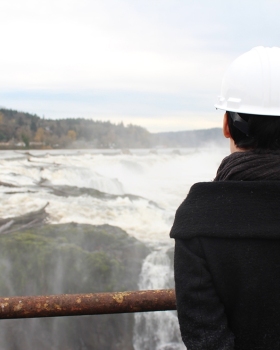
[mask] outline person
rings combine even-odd
[[[170,235],[175,241],[174,269],[177,310],[182,339],[188,350],[280,350],[280,344],[280,48],[256,47],[237,58],[229,67],[223,79],[221,91],[216,108],[224,110],[223,131],[225,137],[229,138],[231,154],[224,159],[218,169],[214,181],[197,183],[192,186],[186,198],[177,210]]]

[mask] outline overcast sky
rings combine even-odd
[[[255,46],[280,46],[280,0],[197,0],[46,0],[0,0],[1,19],[0,24],[1,42],[0,65],[0,106],[30,112],[46,118],[87,118],[137,124],[145,127],[152,132],[196,129],[220,126],[223,112],[217,111],[213,106],[219,93],[222,76],[229,63],[239,55]]]

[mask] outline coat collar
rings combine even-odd
[[[171,230],[170,235],[173,238],[180,238],[187,239],[195,237],[245,238],[265,238],[280,239],[280,181],[223,181],[219,182],[213,182],[197,183],[191,187],[190,191],[187,197],[177,210],[174,223]]]

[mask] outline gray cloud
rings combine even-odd
[[[5,54],[0,57],[0,104],[13,108],[19,108],[43,114],[47,117],[57,117],[73,116],[112,119],[126,118],[132,122],[138,121],[159,129],[168,126],[168,117],[174,131],[178,120],[177,129],[186,129],[221,122],[214,116],[213,105],[218,93],[223,73],[230,61],[242,53],[257,45],[280,46],[278,35],[280,28],[278,17],[280,6],[279,2],[271,0],[241,1],[202,0],[198,2],[181,0],[142,1],[134,0],[103,0],[91,1],[87,0],[35,1],[11,0],[0,4],[2,19],[0,29],[3,34],[2,45],[5,49]]]

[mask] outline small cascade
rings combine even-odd
[[[148,350],[152,349],[159,350],[181,350],[186,349],[181,340],[176,311],[158,311],[160,312],[135,313],[135,322],[133,342],[135,350]],[[164,248],[158,251],[154,251],[144,260],[139,280],[139,290],[165,289],[174,288],[173,273],[170,260],[167,253],[167,248]]]

